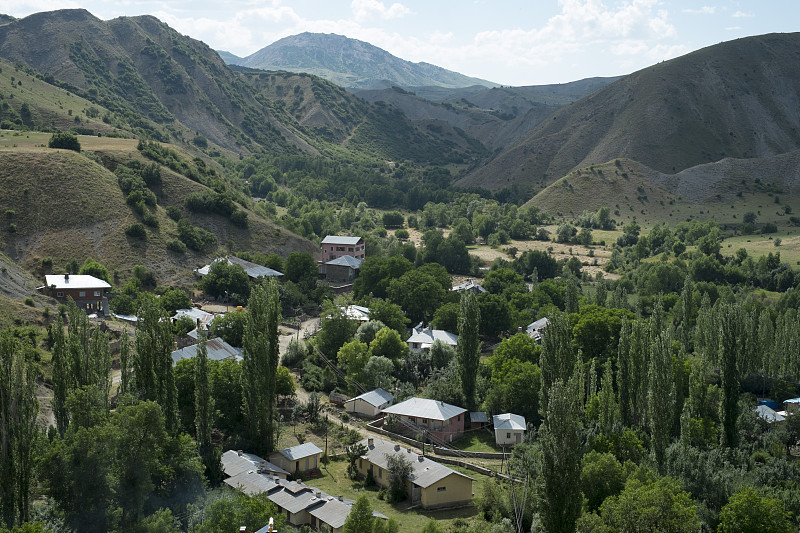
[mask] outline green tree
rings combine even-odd
[[[63,131],[58,131],[52,135],[48,143],[49,148],[67,149],[79,152],[81,151],[81,146],[77,136],[69,132]]]
[[[372,342],[378,332],[386,326],[383,322],[375,320],[370,320],[359,325],[356,332],[355,337],[357,340],[368,345]]]
[[[548,395],[550,387],[558,380],[565,382],[571,377],[577,357],[571,338],[571,331],[566,316],[561,313],[556,313],[550,317],[550,321],[543,334],[540,358],[541,380],[540,405],[543,410],[547,408],[548,402]]]
[[[316,262],[311,254],[300,252],[291,252],[285,262],[285,274],[287,279],[297,284],[305,291],[312,291],[316,286],[316,281],[318,277],[318,268]]]
[[[370,358],[370,354],[369,347],[365,343],[355,340],[343,345],[339,350],[337,357],[339,366],[346,372],[348,384],[348,389],[352,395],[357,389],[354,383],[363,383],[364,379],[364,369]]]
[[[431,319],[440,305],[444,302],[449,285],[445,287],[437,277],[428,271],[419,268],[408,272],[390,282],[388,292],[390,299],[404,310],[409,319],[414,323]]]
[[[790,517],[790,513],[785,510],[782,502],[776,498],[763,497],[753,488],[747,487],[740,490],[730,498],[729,502],[723,507],[719,515],[720,523],[717,529],[718,533],[789,533],[794,531]]]
[[[195,422],[195,435],[208,479],[214,484],[218,482],[221,476],[220,457],[219,452],[212,442],[212,432],[215,415],[214,401],[211,392],[211,386],[208,367],[208,360],[206,342],[206,335],[204,329],[200,328],[198,339],[198,346],[194,362]]]
[[[729,447],[735,447],[737,443],[737,421],[739,413],[738,405],[739,399],[739,363],[744,342],[742,333],[743,317],[739,307],[722,303],[716,313],[719,317],[718,321],[720,325],[719,336],[719,349],[723,398],[722,407],[723,443]]]
[[[395,367],[393,361],[385,357],[379,356],[370,358],[364,367],[363,373],[364,385],[368,389],[373,389],[379,387],[387,390],[391,390],[391,385],[394,380]]]
[[[251,497],[239,491],[234,491],[232,497],[217,499],[204,508],[202,524],[193,529],[192,533],[216,533],[233,529],[243,526],[249,531],[256,531],[262,528],[273,518],[276,531],[283,531],[286,517],[269,499],[266,491]]]
[[[120,340],[120,378],[119,395],[124,395],[134,391],[132,368],[132,361],[133,357],[131,353],[130,342],[130,337],[127,328],[124,328]]]
[[[276,374],[276,396],[290,397],[295,396],[296,388],[294,380],[288,368],[284,366],[278,366]]]
[[[696,507],[689,494],[681,489],[680,481],[666,476],[655,481],[643,482],[635,478],[628,481],[625,488],[619,496],[608,498],[602,505],[600,509],[603,523],[615,532],[651,532],[694,533],[700,530],[700,521],[697,516]]]
[[[275,399],[276,375],[279,359],[278,326],[280,322],[280,303],[276,281],[270,280],[255,287],[248,303],[248,317],[243,344],[243,358],[242,365],[244,381],[244,403],[250,426],[250,438],[258,454],[270,454],[274,449],[274,437],[273,424]]]
[[[162,407],[168,431],[172,432],[178,429],[177,408],[177,390],[175,385],[172,356],[173,340],[171,325],[165,313],[153,297],[147,297],[142,299],[138,315],[136,331],[136,351],[133,365],[137,394],[140,399],[155,401]]]
[[[624,489],[626,478],[625,470],[613,454],[607,452],[603,453],[592,450],[583,457],[581,473],[581,489],[587,501],[588,511],[594,511],[598,509],[606,498],[617,495]]]
[[[480,317],[479,328],[480,333],[490,336],[497,336],[502,332],[510,329],[512,324],[511,313],[511,309],[507,298],[496,294],[485,293],[477,296]]]
[[[247,312],[243,310],[236,310],[215,317],[209,329],[209,337],[213,338],[217,337],[221,338],[234,347],[241,347],[243,344],[244,331],[247,323]]]
[[[650,353],[650,365],[648,378],[649,384],[649,424],[651,435],[651,450],[659,471],[664,472],[665,454],[670,439],[670,435],[673,419],[674,386],[671,347],[671,338],[668,332],[661,332],[651,340]]]
[[[316,337],[316,344],[319,350],[329,358],[334,358],[342,346],[351,340],[358,326],[358,322],[352,319],[345,313],[345,309],[350,302],[343,297],[339,297],[335,302],[325,301],[322,306],[321,325],[320,331]]]
[[[159,302],[162,307],[167,313],[171,314],[175,313],[178,309],[187,309],[192,307],[191,299],[187,293],[184,290],[176,288],[171,288],[164,292],[159,299]]]
[[[105,266],[90,257],[87,257],[80,269],[78,273],[82,275],[90,275],[103,280],[109,282],[110,278],[108,270]]]
[[[554,533],[574,533],[575,523],[580,515],[582,502],[580,481],[581,475],[582,443],[581,410],[579,395],[579,381],[574,377],[566,384],[559,379],[554,382],[549,391],[544,421],[539,433],[541,450],[540,461],[540,497],[542,501],[541,514],[542,522],[546,531]]]
[[[343,533],[371,533],[374,519],[368,497],[362,493],[353,505],[347,517],[343,526]]]
[[[370,356],[380,356],[385,357],[399,364],[406,358],[409,352],[408,344],[403,341],[397,331],[387,327],[383,327],[377,334],[369,346]]]
[[[460,378],[467,409],[471,411],[476,411],[476,383],[481,344],[478,335],[478,329],[480,322],[480,311],[476,296],[469,291],[461,294],[460,305],[460,311],[458,323],[458,332],[459,336],[456,351]]]
[[[392,502],[398,502],[404,500],[408,496],[406,488],[408,480],[413,473],[413,466],[410,460],[406,458],[403,453],[398,453],[394,454],[386,454],[387,468],[389,476],[389,489]]]
[[[39,407],[36,395],[36,374],[31,363],[33,347],[26,339],[15,338],[10,330],[0,331],[0,445],[0,518],[0,522],[11,526],[27,521],[29,517],[29,491],[33,468],[33,452],[36,439],[36,419]]]
[[[373,321],[378,321],[391,328],[401,334],[405,334],[409,320],[403,313],[402,308],[398,305],[386,300],[379,298],[373,298],[369,303],[370,319]]]
[[[241,265],[235,264],[229,264],[224,260],[213,262],[210,268],[208,274],[203,277],[197,286],[206,294],[216,297],[226,296],[235,301],[243,301],[247,299],[250,293],[250,286],[249,277]]]

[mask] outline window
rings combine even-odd
[[[460,421],[461,421],[461,415],[458,415],[458,416],[457,420]]]
[[[506,438],[509,439],[511,438],[511,433],[507,433],[507,434]]]
[[[348,250],[349,252],[353,252],[355,250],[351,247],[349,247]]]
[[[63,297],[64,295],[65,294],[61,291],[59,291],[55,294],[57,294],[57,297]]]
[[[437,488],[437,492],[442,492],[446,491],[446,487],[442,486],[444,487],[439,487]]]
[[[79,297],[85,297],[86,295],[86,291],[79,291]]]
[[[359,459],[359,469],[363,468],[363,459]]]
[[[337,245],[336,250],[337,251],[345,251],[345,247],[338,247]]]
[[[101,296],[101,291],[97,290],[95,291],[94,292],[94,296],[97,297]]]
[[[378,471],[378,477],[381,478],[382,478],[382,469],[379,468]]]

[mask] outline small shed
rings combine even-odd
[[[788,399],[784,401],[785,410],[787,414],[791,414],[800,412],[800,397],[796,398]]]
[[[492,416],[496,442],[499,445],[512,445],[521,443],[526,429],[526,422],[524,416],[508,413]]]
[[[380,414],[381,410],[391,405],[394,398],[392,394],[381,388],[364,393],[345,402],[344,405],[347,412],[361,415],[372,418],[376,417]]]
[[[466,429],[479,429],[485,427],[488,423],[488,416],[486,412],[469,412],[469,427]]]
[[[290,472],[307,472],[317,468],[323,452],[319,447],[309,441],[305,443],[295,446],[274,452],[269,457],[269,461],[274,464]]]

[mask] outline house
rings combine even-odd
[[[358,275],[362,260],[349,255],[344,255],[335,259],[325,262],[319,263],[319,278],[331,284],[352,284],[355,279]]]
[[[355,320],[362,323],[370,321],[370,312],[368,308],[363,306],[353,305],[346,306],[340,307],[346,317],[351,320]]]
[[[533,322],[526,327],[526,332],[528,336],[534,339],[537,343],[541,343],[543,332],[549,323],[549,319],[545,317]]]
[[[104,292],[112,286],[107,282],[90,275],[67,274],[61,275],[45,275],[45,286],[38,288],[46,295],[54,298],[61,303],[66,303],[70,297],[78,307],[89,313],[109,314],[108,301]]]
[[[171,319],[173,323],[184,317],[188,317],[190,319],[196,324],[203,326],[206,332],[217,315],[202,310],[197,308],[190,308],[188,309],[178,309]]]
[[[345,499],[341,496],[333,497],[312,486],[299,482],[286,480],[287,471],[254,455],[237,451],[229,450],[222,455],[222,467],[227,477],[224,482],[231,487],[251,496],[265,492],[269,500],[276,505],[281,513],[286,515],[288,523],[298,527],[307,525],[319,531],[341,533],[345,521],[355,500]],[[384,519],[388,517],[373,511],[373,516]]]
[[[508,413],[493,416],[493,423],[496,443],[499,445],[512,445],[521,443],[523,439],[526,428],[526,422],[524,416]]]
[[[343,256],[348,255],[363,261],[365,258],[365,245],[363,237],[339,236],[326,236],[321,243],[322,255],[323,261],[331,261]]]
[[[344,402],[345,409],[347,412],[359,414],[367,417],[374,418],[380,414],[381,410],[391,405],[394,398],[392,394],[380,388],[365,393],[350,399]]]
[[[422,433],[425,439],[429,439],[437,444],[451,442],[461,437],[464,432],[466,413],[466,409],[435,400],[412,397],[407,400],[382,410],[385,415],[395,415],[397,419],[396,429],[403,433],[413,436]]]
[[[271,277],[279,278],[283,276],[282,273],[270,268],[244,260],[235,256],[224,256],[216,259],[209,264],[194,270],[196,274],[202,277],[208,274],[213,264],[223,261],[230,265],[238,265],[242,267],[250,278],[254,280],[262,278]]]
[[[471,279],[469,279],[464,282],[458,285],[452,287],[450,290],[454,292],[470,292],[476,295],[482,294],[488,291],[478,283]]]
[[[317,468],[323,451],[314,444],[310,442],[295,446],[274,452],[269,457],[269,461],[290,472],[307,472]]]
[[[488,424],[488,416],[486,412],[469,412],[468,417],[469,424],[466,429],[480,429],[484,427]]]
[[[754,408],[755,413],[756,411],[757,416],[769,424],[778,423],[785,421],[785,416],[766,405],[759,405]]]
[[[406,448],[378,438],[368,438],[358,442],[367,447],[367,452],[357,460],[357,469],[360,474],[365,476],[371,471],[373,480],[380,486],[387,487],[389,483],[388,457],[400,455],[406,458],[411,465],[412,471],[407,480],[407,492],[412,504],[419,504],[425,509],[459,506],[472,503],[472,478]]]
[[[788,399],[784,401],[785,410],[787,414],[791,414],[800,412],[800,397],[798,398]]]
[[[206,340],[207,359],[219,361],[230,359],[238,361],[242,361],[242,349],[233,347],[221,338],[215,338]],[[190,359],[196,356],[199,345],[196,344],[182,348],[174,350],[171,355],[174,367],[182,359]]]
[[[439,340],[455,348],[457,345],[458,335],[442,330],[437,330],[430,327],[424,328],[421,323],[416,327],[412,329],[412,334],[407,341],[409,347],[412,352],[427,352],[435,341]]]
[[[236,451],[232,450],[228,450],[221,455],[221,463],[224,474],[229,477],[235,476],[247,471],[254,470],[262,474],[272,476],[278,476],[285,480],[289,473],[277,466],[253,454],[246,453],[240,450]]]

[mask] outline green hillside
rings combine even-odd
[[[675,173],[690,167],[731,157],[750,158],[779,154],[800,148],[800,119],[796,112],[800,91],[796,81],[800,76],[800,33],[750,37],[720,44],[636,72],[575,103],[562,108],[523,138],[487,163],[474,169],[459,183],[499,189],[518,183],[541,189],[574,169],[623,157],[638,161],[660,172]]]
[[[3,132],[0,138],[0,186],[4,192],[0,199],[0,212],[4,213],[3,226],[0,232],[0,250],[32,271],[39,269],[43,258],[50,257],[57,269],[75,258],[81,263],[88,255],[123,273],[139,263],[157,272],[161,280],[189,279],[190,271],[223,251],[251,250],[266,253],[276,252],[284,256],[293,251],[315,252],[317,246],[278,227],[247,206],[240,207],[247,213],[248,227],[242,228],[221,215],[190,213],[183,207],[185,198],[192,193],[208,189],[203,185],[161,166],[162,185],[156,189],[158,205],[150,210],[157,221],[158,228],[148,227],[146,241],[126,235],[125,228],[140,221],[140,217],[126,201],[116,175],[99,163],[105,161],[112,167],[133,160],[149,163],[136,149],[136,141],[80,136],[83,153],[45,148],[49,135]],[[216,236],[217,245],[202,252],[177,253],[167,250],[167,242],[178,238],[177,223],[166,214],[166,206],[178,206],[194,226],[208,230]]]

